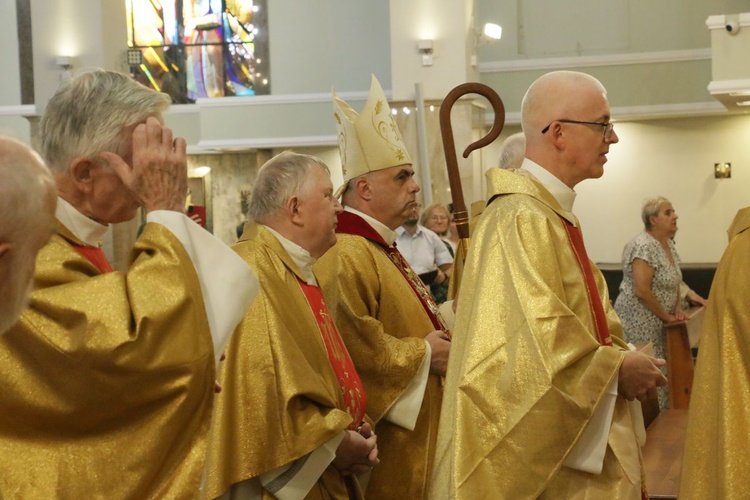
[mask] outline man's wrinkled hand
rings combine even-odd
[[[369,437],[365,438],[360,432],[347,430],[344,438],[336,450],[336,457],[333,462],[333,466],[343,475],[364,473],[371,471],[373,467],[379,464],[377,445],[377,435],[370,433]]]
[[[187,192],[187,174],[186,143],[183,138],[173,139],[171,130],[163,125],[154,117],[149,117],[146,122],[136,126],[132,135],[132,165],[130,165],[120,156],[111,152],[104,152],[100,154],[120,178],[125,186],[132,192],[146,211],[162,210],[183,211]]]
[[[643,402],[647,397],[648,390],[667,384],[667,379],[662,373],[659,368],[665,365],[666,361],[662,359],[652,357],[638,351],[629,351],[624,353],[624,358],[619,370],[618,389],[619,394],[629,400],[638,399]]]

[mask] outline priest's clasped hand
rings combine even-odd
[[[447,369],[447,365],[451,346],[450,337],[445,331],[437,330],[428,334],[425,339],[430,346],[432,351],[430,363],[430,371],[434,374],[441,376],[445,376]]]
[[[664,359],[655,358],[638,351],[629,351],[624,353],[624,358],[619,370],[618,389],[619,394],[629,400],[638,399],[643,402],[647,397],[647,394],[650,389],[667,384],[667,379],[662,373],[659,368],[667,363]]]
[[[351,430],[347,430],[344,438],[336,450],[336,457],[333,462],[333,466],[343,475],[365,473],[371,471],[373,467],[380,463],[376,441],[377,437],[372,431],[370,424],[364,423],[357,431]]]

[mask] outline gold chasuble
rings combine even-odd
[[[683,455],[679,499],[745,499],[750,495],[748,476],[750,469],[750,325],[750,206],[739,211],[729,230],[729,245],[720,262],[711,287],[708,306],[704,318],[690,404],[686,442]]]
[[[35,289],[19,323],[0,339],[0,497],[9,499],[194,498],[198,490],[205,462],[206,443],[214,394],[214,352],[198,277],[190,258],[177,238],[161,224],[148,223],[134,247],[129,273],[101,272],[76,246],[84,245],[58,222],[57,233],[40,252],[36,264]]]
[[[572,241],[565,226],[579,224],[538,181],[522,173],[493,169],[488,172],[490,202],[477,223],[462,280],[441,418],[431,499],[637,499],[642,497],[639,451],[628,402],[616,395],[611,423],[605,419],[600,436],[607,441],[600,474],[567,467],[566,460],[582,438],[618,372],[623,356],[622,328],[611,305],[602,273],[591,262],[590,293]],[[614,347],[607,346],[606,330]],[[592,302],[600,301],[603,309]]]
[[[389,248],[375,230],[362,218],[345,210],[338,216],[338,243],[320,259],[316,266],[326,298],[334,311],[334,318],[363,383],[368,399],[368,414],[376,423],[380,464],[374,469],[369,481],[366,496],[373,499],[414,499],[427,498],[442,395],[441,380],[430,373],[414,431],[409,430],[388,421],[386,413],[411,383],[426,356],[425,336],[433,330],[444,328],[437,309],[424,286],[394,248]],[[410,273],[414,286],[405,273]]]
[[[260,224],[247,224],[241,240],[232,248],[256,271],[262,290],[235,332],[226,351],[227,358],[220,366],[221,392],[217,399],[210,442],[205,497],[215,498],[225,493],[231,486],[301,459],[348,429],[356,429],[362,421],[367,403],[358,375],[331,319],[319,288],[304,283],[303,274],[275,236]],[[306,499],[335,499],[362,498],[353,476],[343,477],[329,464]],[[263,489],[262,498],[273,499],[274,495]]]

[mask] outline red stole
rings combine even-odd
[[[337,233],[357,235],[365,238],[375,243],[382,248],[389,258],[402,274],[418,297],[434,328],[450,333],[431,294],[423,282],[414,272],[395,246],[389,246],[376,230],[361,217],[350,212],[344,211],[338,215]]]
[[[594,318],[594,323],[597,339],[601,345],[609,346],[613,346],[601,298],[595,283],[593,272],[590,263],[584,244],[582,234],[580,227],[574,225],[567,220],[563,219],[570,243],[584,276],[589,302]]]
[[[98,247],[80,245],[72,244],[73,248],[96,267],[101,273],[114,272],[102,249]]]
[[[340,386],[347,412],[352,416],[353,420],[349,427],[350,430],[356,430],[364,420],[366,409],[366,395],[362,383],[331,316],[321,291],[319,287],[308,284],[297,278],[299,284],[304,294],[316,320],[326,349],[327,355]]]

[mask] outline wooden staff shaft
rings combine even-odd
[[[502,101],[496,92],[486,85],[475,82],[468,82],[460,85],[451,90],[442,103],[439,116],[443,146],[445,155],[454,208],[454,220],[456,224],[459,237],[464,239],[469,237],[469,216],[463,194],[461,180],[451,122],[451,111],[454,104],[457,100],[465,95],[472,93],[481,95],[488,99],[492,106],[495,115],[493,126],[486,136],[469,145],[463,153],[463,158],[468,158],[470,153],[491,143],[498,137],[502,130],[505,120],[505,110]]]

